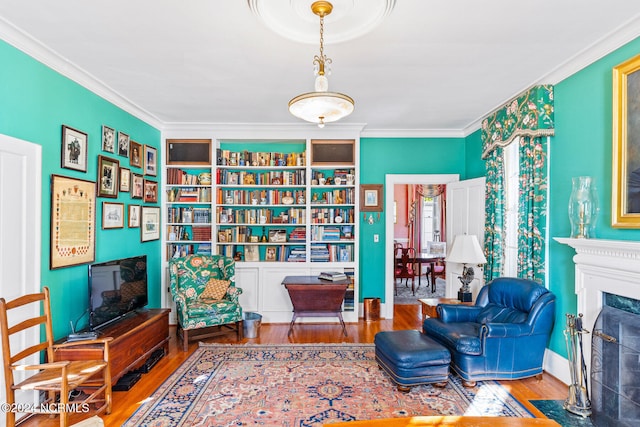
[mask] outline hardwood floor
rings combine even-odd
[[[368,322],[363,321],[347,324],[348,337],[343,336],[340,324],[296,324],[290,338],[287,336],[288,324],[261,324],[259,338],[251,339],[245,338],[242,343],[270,344],[287,343],[372,343],[375,333],[385,330],[421,329],[420,305],[395,305],[394,310],[394,319]],[[102,416],[106,426],[111,427],[121,426],[156,389],[198,346],[197,342],[190,343],[188,352],[183,352],[176,341],[175,328],[172,328],[169,354],[160,360],[157,365],[127,392],[114,392],[112,414]],[[566,399],[568,391],[566,386],[554,377],[545,373],[542,380],[532,378],[528,379],[502,382],[505,387],[536,416],[544,417],[536,408],[526,402],[530,399]],[[21,426],[58,426],[58,419],[39,417],[22,423]],[[235,334],[229,334],[228,336],[212,338],[210,342],[230,343],[235,344]]]

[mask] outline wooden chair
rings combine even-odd
[[[47,398],[29,412],[59,413],[61,427],[67,426],[74,407],[78,408],[76,412],[84,412],[92,404],[96,405],[96,412],[109,414],[111,410],[111,379],[109,359],[109,338],[54,344],[50,305],[49,289],[45,286],[42,293],[31,294],[20,297],[8,302],[4,298],[0,298],[0,333],[2,340],[3,363],[7,405],[16,404],[16,390],[47,392]],[[88,355],[101,357],[96,360],[58,360],[55,353],[59,348],[77,347],[79,356]],[[22,336],[26,330],[35,331],[39,336],[44,326],[45,340],[24,348]],[[40,316],[25,319],[23,313],[32,304],[37,304]],[[16,412],[6,411],[6,426],[11,427],[15,426]],[[82,391],[82,399],[70,402],[69,396],[73,390]],[[38,360],[41,352],[45,352],[47,363],[28,363],[34,359]],[[29,405],[23,405],[25,410]]]
[[[396,259],[399,259],[399,263],[394,270],[394,278],[396,281],[400,278],[400,283],[404,277],[406,286],[408,283],[408,279],[411,279],[411,287],[413,295],[415,295],[415,277],[417,273],[415,267],[415,248],[399,248],[396,255]],[[396,289],[396,296],[397,294],[397,287]]]

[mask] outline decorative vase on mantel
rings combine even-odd
[[[569,202],[568,210],[571,227],[571,238],[595,238],[595,226],[597,215],[599,210],[598,206],[597,191],[593,177],[586,176],[572,177],[572,190]]]

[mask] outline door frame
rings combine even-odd
[[[392,265],[394,256],[393,247],[394,233],[393,214],[393,203],[395,199],[395,184],[426,184],[424,185],[447,184],[461,180],[459,174],[385,174],[385,181],[385,271],[384,279],[385,289],[385,297],[382,309],[382,317],[389,319],[393,318],[393,314],[394,288],[395,288]]]

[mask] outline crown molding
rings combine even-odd
[[[311,138],[315,139],[328,138],[359,138],[365,124],[333,123],[327,124],[323,129],[314,124],[308,123],[226,123],[204,122],[197,123],[185,122],[166,123],[162,129],[164,137],[178,136],[192,138],[202,137],[222,139],[248,139],[252,138],[261,139],[302,139]]]
[[[56,51],[50,48],[4,19],[0,16],[0,38],[9,44],[50,68],[134,116],[150,125],[160,129],[163,123],[160,119],[121,95],[113,89],[80,67],[66,59]]]
[[[378,138],[461,138],[465,137],[463,130],[457,129],[364,129],[361,134],[361,137]]]

